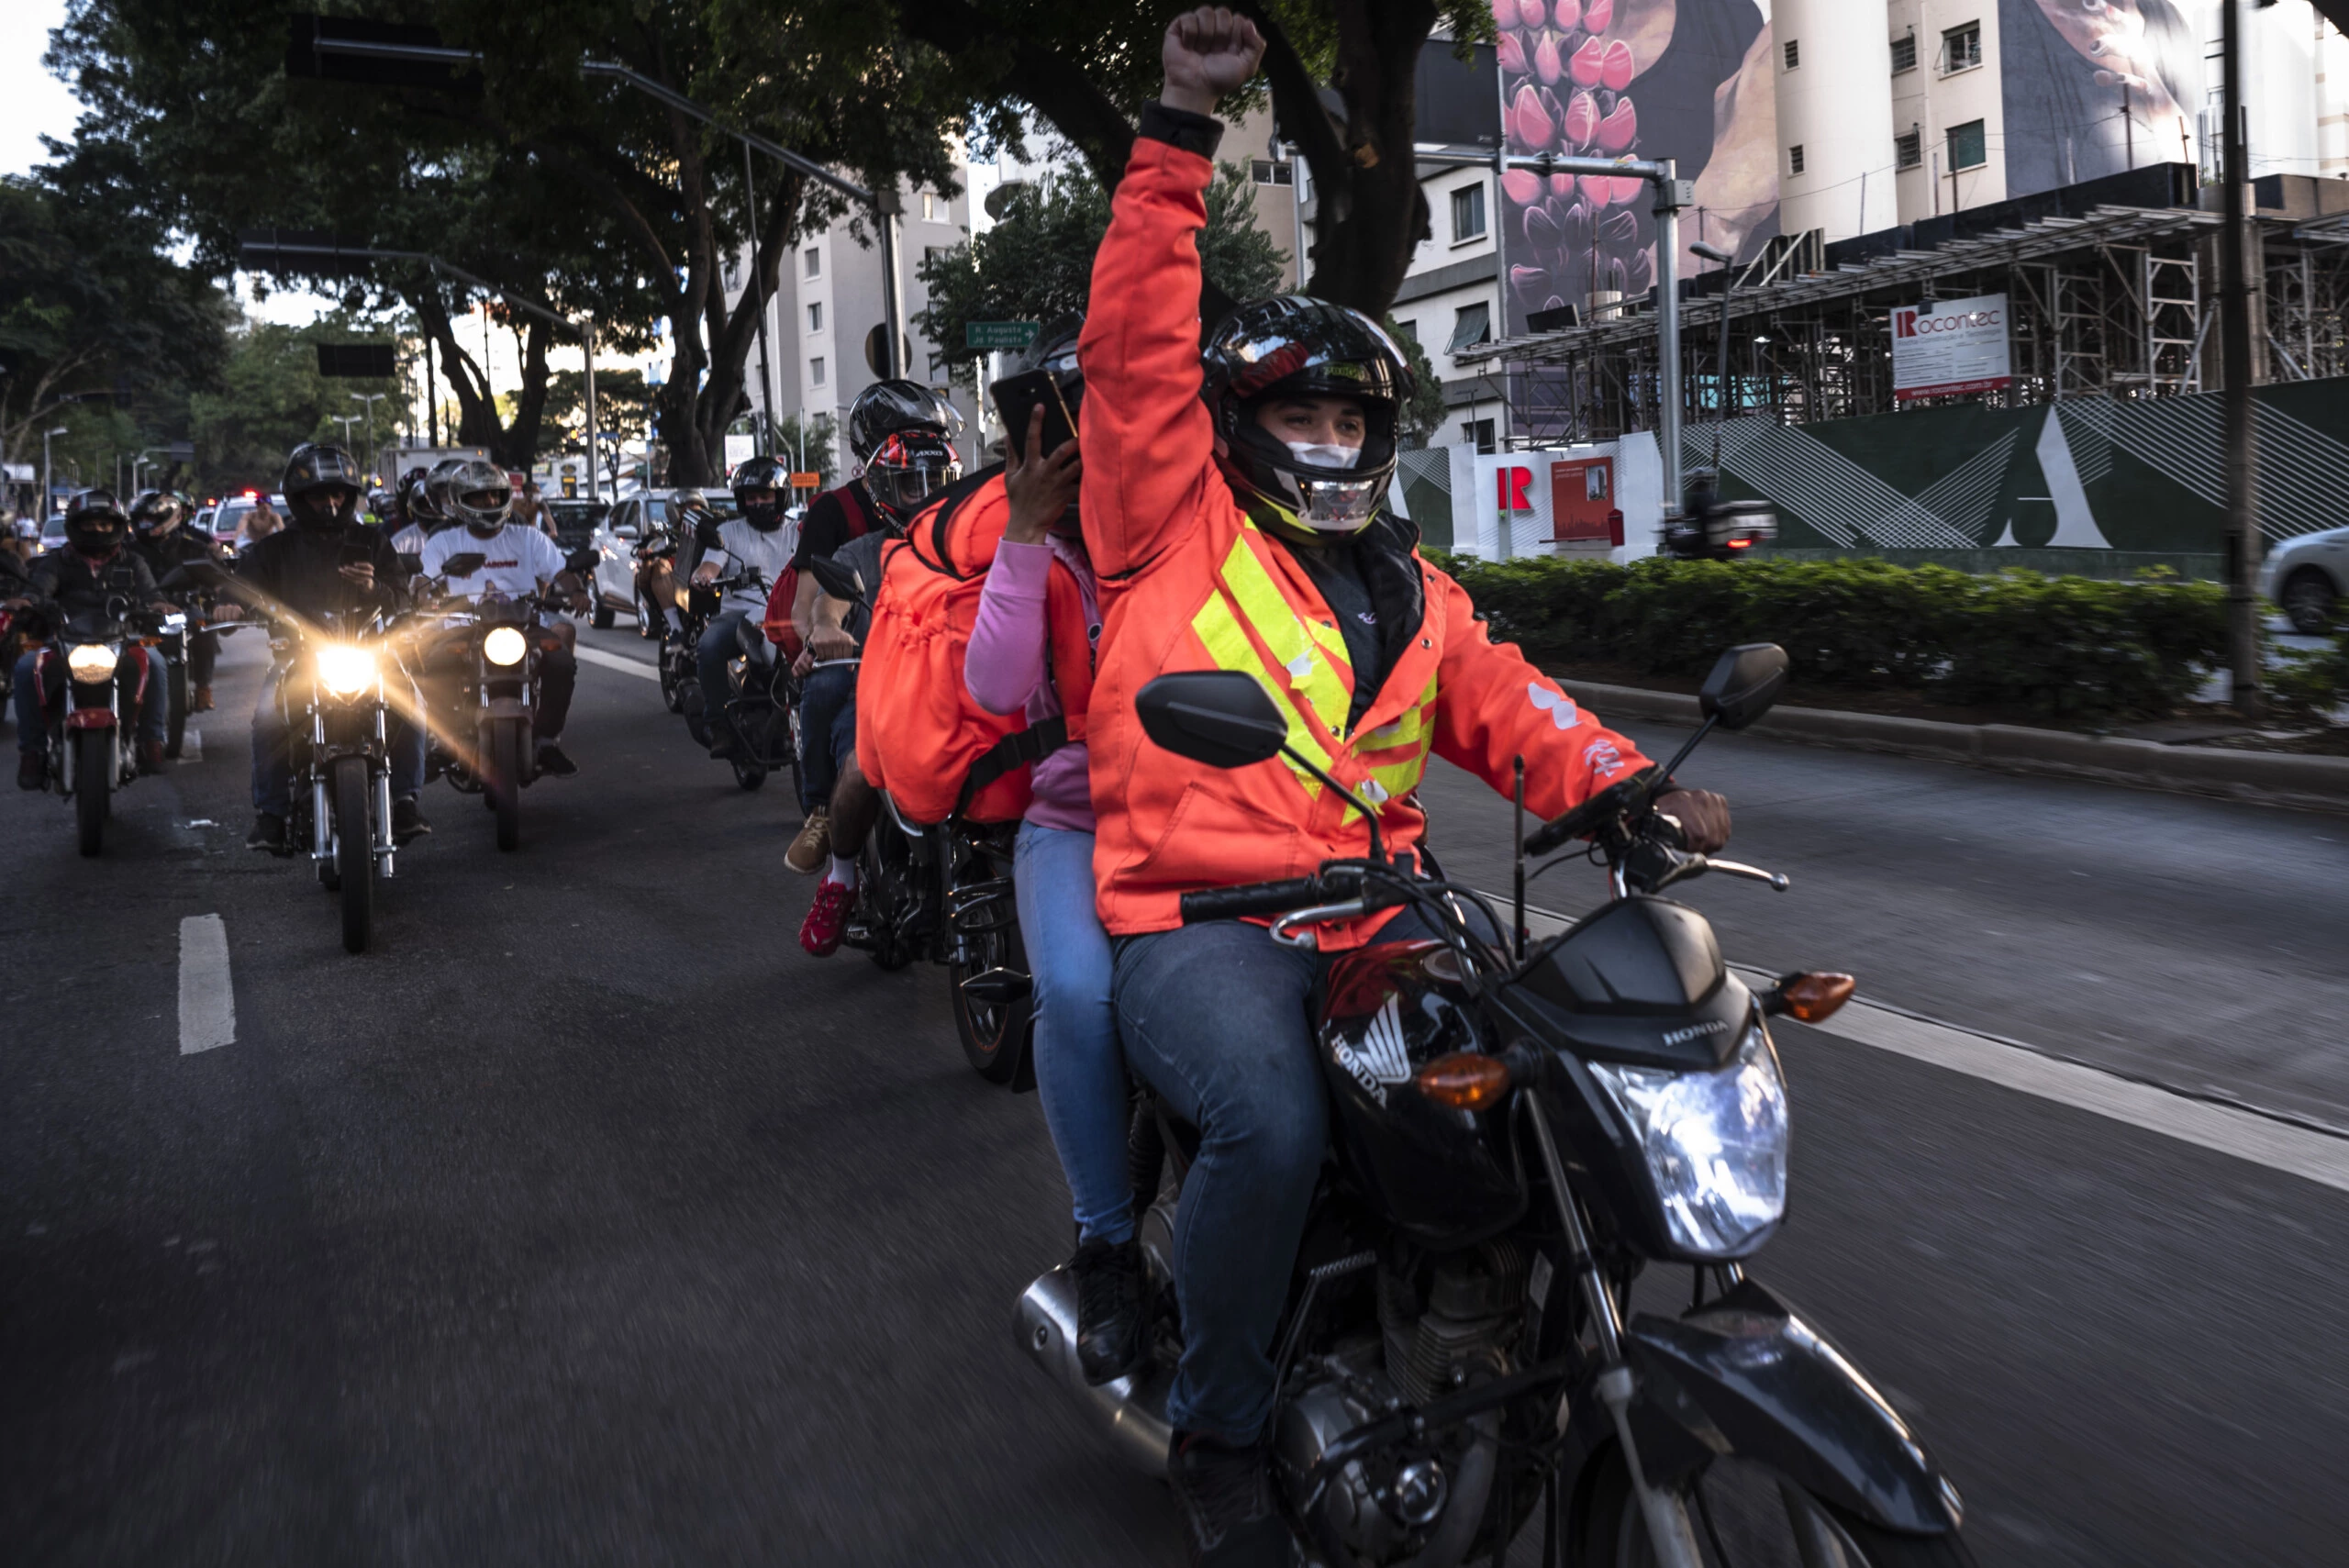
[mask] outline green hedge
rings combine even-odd
[[[2214,584],[2161,578],[2119,583],[2014,571],[1981,577],[1938,566],[1903,567],[1878,561],[1698,562],[1656,559],[1624,565],[1541,557],[1493,563],[1455,557],[1444,560],[1499,634],[1542,654],[1631,665],[1653,674],[1701,675],[1726,646],[1760,639],[1779,643],[1791,654],[1795,680],[1809,684],[1913,691],[1953,705],[2004,706],[2070,722],[2164,715],[2189,697],[2224,660],[2224,590]]]

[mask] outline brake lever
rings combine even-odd
[[[1784,874],[1740,862],[1698,856],[1703,869],[1743,879],[1765,883],[1776,892],[1784,893],[1790,888],[1790,879]]]

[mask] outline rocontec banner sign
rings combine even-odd
[[[1891,316],[1894,390],[1897,401],[2005,388],[2010,384],[2007,295],[1993,295],[1939,303],[1930,307],[1897,306]]]

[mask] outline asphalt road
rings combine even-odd
[[[351,959],[305,866],[245,853],[245,724],[259,650],[233,638],[204,760],[133,786],[104,861],[83,862],[54,799],[0,798],[0,1562],[58,1562],[1178,1563],[1163,1488],[1130,1473],[1011,1342],[1008,1318],[1020,1286],[1067,1249],[1064,1198],[1034,1102],[980,1084],[955,1050],[941,974],[806,959],[793,940],[809,889],[779,864],[796,809],[694,754],[646,678],[589,663],[568,741],[584,772],[528,792],[523,851],[501,857],[481,806],[437,787],[426,798],[437,829],[384,892],[374,951]],[[1780,1032],[1797,1105],[1795,1218],[1759,1265],[1887,1386],[1956,1476],[1984,1563],[2334,1563],[2349,1525],[2349,1380],[2332,1324],[2349,1284],[2349,1194],[1792,1025]],[[1694,887],[1734,961],[1852,968],[1872,996],[2150,1079],[2317,1123],[2349,1123],[2339,943],[2349,925],[2341,820],[1730,740],[1685,771],[1739,802],[1738,854],[1794,875],[1788,895],[1725,881]],[[180,921],[214,913],[226,924],[237,1018],[233,1043],[183,1056],[177,1029]],[[1507,809],[1457,773],[1431,781],[1453,873],[1505,887]],[[1581,871],[1536,898],[1570,913],[1597,896]],[[644,656],[625,628],[586,641],[622,659]]]

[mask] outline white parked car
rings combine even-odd
[[[636,550],[644,539],[667,536],[674,532],[677,512],[671,490],[636,493],[615,503],[596,527],[590,541],[598,557],[594,572],[592,624],[599,628],[611,627],[616,611],[641,617],[635,589]],[[735,515],[737,509],[730,491],[713,487],[698,493],[703,503],[720,518]],[[689,572],[694,556],[690,539],[682,539],[676,570]]]
[[[2295,536],[2271,548],[2262,564],[2259,593],[2281,607],[2296,630],[2310,636],[2328,631],[2335,623],[2342,601],[2349,596],[2349,526]]]

